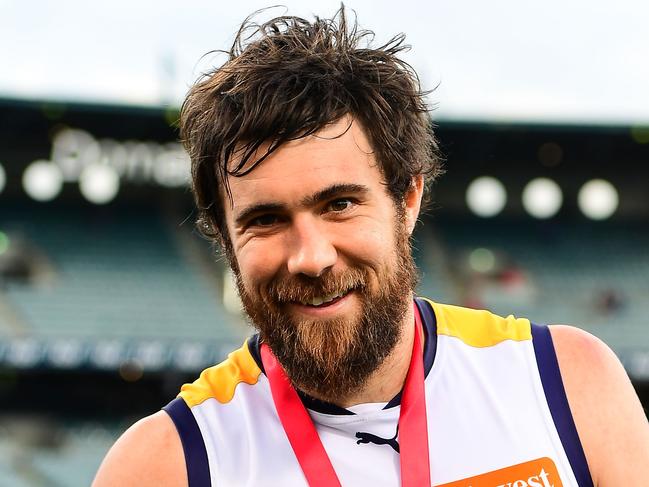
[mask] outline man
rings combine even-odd
[[[409,243],[428,184],[439,172],[439,159],[416,75],[396,55],[404,49],[402,36],[375,50],[362,44],[370,34],[347,25],[343,9],[331,20],[284,17],[240,32],[227,63],[194,85],[182,109],[181,132],[191,158],[200,229],[221,244],[234,273],[245,310],[259,332],[223,363],[206,370],[163,410],[133,425],[110,450],[95,480],[95,486],[309,485],[557,486],[645,486],[649,480],[649,429],[642,408],[620,363],[603,343],[579,329],[565,326],[541,327],[524,320],[430,302],[412,295],[417,278]]]

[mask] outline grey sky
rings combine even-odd
[[[560,122],[629,123],[649,125],[649,27],[649,2],[638,0],[555,0],[533,1],[500,0],[482,1],[474,0],[390,1],[348,0],[345,5],[357,11],[360,24],[375,31],[379,42],[403,31],[414,48],[406,57],[420,74],[426,89],[439,85],[430,101],[438,106],[437,119],[556,121]],[[107,2],[12,0],[0,0],[0,96],[75,100],[152,105],[180,103],[189,84],[218,57],[200,57],[210,50],[228,47],[240,22],[251,12],[272,4],[256,0],[233,2],[187,0],[182,2],[125,0]],[[339,6],[338,0],[285,1],[289,14],[330,16]],[[286,9],[276,8],[272,13],[283,14]]]

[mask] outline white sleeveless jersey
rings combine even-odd
[[[416,299],[425,331],[424,362],[429,451],[430,468],[432,485],[450,487],[592,487],[592,481],[567,401],[549,331],[524,319],[502,318],[485,311],[478,311]],[[221,364],[206,369],[194,383],[184,385],[178,397],[165,408],[175,423],[183,444],[190,487],[217,486],[307,486],[306,481],[278,417],[259,355],[259,340],[253,337]],[[388,403],[362,404],[346,409],[302,396],[324,447],[343,486],[400,486],[399,438],[397,426],[400,409],[400,394]]]

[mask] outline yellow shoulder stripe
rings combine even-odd
[[[506,340],[522,341],[531,340],[531,325],[529,320],[515,317],[511,315],[506,318],[501,317],[484,310],[477,310],[455,306],[435,303],[427,299],[434,310],[437,322],[437,334],[456,337],[469,346],[478,347],[489,347]]]
[[[242,382],[252,385],[256,383],[261,373],[260,369],[254,360],[249,350],[246,342],[237,350],[229,354],[227,359],[219,364],[204,370],[196,381],[190,384],[184,384],[179,394],[190,407],[200,404],[211,397],[224,404],[232,400],[237,385]]]

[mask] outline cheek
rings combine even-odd
[[[280,270],[282,259],[280,247],[268,245],[264,246],[260,245],[256,245],[245,248],[237,256],[241,278],[247,289],[257,291],[259,286],[271,280]]]
[[[344,253],[358,262],[361,262],[379,272],[394,259],[394,252],[395,246],[394,233],[392,228],[383,224],[384,225],[362,225],[356,228],[353,232],[349,232],[345,241],[345,249]]]

